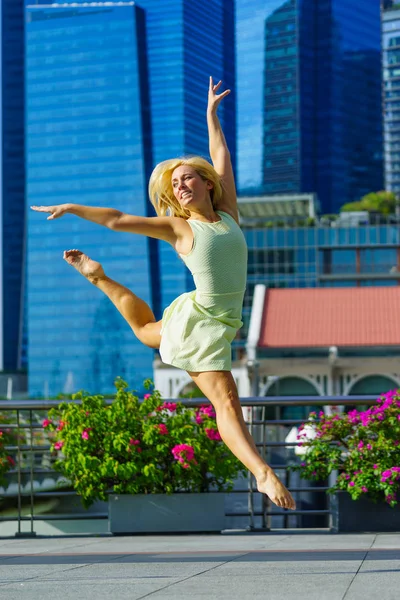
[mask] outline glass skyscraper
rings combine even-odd
[[[234,16],[232,0],[209,3],[202,7],[195,1],[172,0],[161,4],[155,0],[142,0],[137,3],[75,3],[28,7],[26,13],[27,205],[72,202],[112,207],[138,215],[154,214],[147,198],[147,180],[153,166],[161,160],[187,154],[208,155],[208,140],[205,116],[209,75],[223,79],[225,86],[234,89]],[[187,269],[168,244],[134,235],[115,233],[70,215],[47,223],[43,214],[30,212],[28,221],[29,395],[55,394],[84,388],[96,392],[112,392],[114,378],[121,374],[133,387],[140,388],[143,378],[152,376],[153,351],[141,345],[110,302],[62,261],[62,250],[69,248],[79,248],[103,262],[106,272],[151,304],[159,319],[166,304],[193,285]],[[235,100],[233,92],[221,106],[221,119],[235,163]]]
[[[69,202],[100,206],[110,206],[139,215],[147,215],[146,178],[149,168],[146,145],[150,145],[145,115],[147,82],[144,78],[146,58],[142,10],[132,4],[123,6],[100,5],[91,7],[56,6],[28,8],[26,15],[26,120],[27,160],[27,205],[49,205]],[[110,301],[84,280],[62,260],[63,249],[79,248],[104,264],[106,272],[124,285],[132,286],[144,300],[151,303],[153,285],[149,246],[146,239],[124,233],[116,233],[68,214],[58,221],[47,222],[43,214],[28,211],[28,253],[29,391],[32,396],[75,391],[82,388],[92,391],[112,392],[115,376],[129,377],[131,385],[138,386],[143,375],[151,373],[152,351],[140,344]]]
[[[23,0],[3,0],[0,5],[1,38],[0,45],[1,84],[0,109],[1,120],[0,129],[0,180],[1,208],[0,229],[1,233],[0,254],[0,303],[0,369],[15,370],[26,366],[26,358],[22,335],[24,280],[24,243],[25,221],[24,189],[25,185],[24,166],[24,66],[23,27]]]
[[[238,150],[238,189],[243,194],[271,194],[312,192],[318,195],[324,213],[336,212],[344,203],[358,199],[367,192],[381,190],[383,183],[381,90],[380,0],[361,1],[319,0],[244,0],[237,3],[237,26]]]
[[[383,61],[384,105],[384,139],[385,145],[384,149],[385,161],[385,189],[400,193],[400,8],[384,11],[382,21]]]

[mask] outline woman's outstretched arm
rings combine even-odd
[[[48,220],[56,219],[68,213],[104,226],[112,230],[133,233],[164,240],[170,243],[175,247],[178,240],[183,238],[190,228],[183,219],[176,217],[144,217],[127,214],[112,208],[93,207],[82,205],[69,203],[60,205],[48,206],[30,206],[34,210],[40,212],[50,213]]]
[[[231,90],[226,90],[218,96],[217,92],[221,85],[221,80],[214,86],[212,77],[210,77],[208,97],[207,116],[207,121],[209,137],[209,152],[215,169],[221,178],[223,186],[223,195],[221,200],[215,208],[230,213],[238,222],[238,215],[235,183],[230,154],[222,128],[217,114],[217,110],[221,100],[229,94]]]

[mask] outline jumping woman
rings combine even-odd
[[[224,442],[241,462],[249,469],[256,479],[259,492],[264,493],[279,507],[295,510],[295,502],[291,494],[261,457],[244,421],[235,381],[231,373],[231,344],[238,329],[242,326],[241,315],[247,272],[247,249],[245,239],[239,226],[235,185],[229,150],[217,114],[218,105],[230,90],[217,94],[222,82],[215,85],[210,77],[207,113],[210,155],[213,165],[199,157],[171,159],[156,165],[150,179],[148,192],[158,217],[142,217],[130,215],[111,208],[88,207],[76,204],[65,204],[53,206],[31,206],[33,210],[50,213],[49,220],[58,218],[69,213],[104,226],[112,230],[139,234],[163,240],[171,244],[194,276],[196,290],[179,296],[164,312],[162,319],[158,322],[149,306],[129,290],[105,275],[102,266],[78,250],[64,251],[64,259],[75,268],[90,282],[106,294],[129,324],[137,338],[145,345],[159,350],[163,362],[185,370],[215,408],[218,429]]]

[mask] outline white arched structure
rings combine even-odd
[[[316,377],[311,375],[308,376],[295,374],[291,375],[288,374],[281,377],[278,376],[274,377],[269,377],[266,382],[261,383],[260,388],[260,396],[267,396],[269,390],[278,380],[283,381],[287,379],[297,378],[306,382],[313,386],[315,390],[315,395],[323,395],[324,393],[323,388],[320,381],[319,383]]]
[[[348,379],[345,383],[343,393],[345,395],[350,395],[352,390],[355,386],[359,382],[370,377],[383,377],[393,381],[393,387],[400,387],[400,375],[391,373],[378,373],[374,373],[364,374],[359,375],[354,375]]]

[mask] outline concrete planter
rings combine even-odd
[[[400,532],[400,504],[393,508],[386,504],[382,503],[374,503],[366,497],[359,498],[358,500],[352,500],[350,495],[344,492],[337,493],[337,502],[333,517],[333,526],[334,530],[340,533],[349,532]]]
[[[153,533],[206,532],[219,532],[225,528],[225,512],[224,505],[225,495],[221,493],[181,493],[169,495],[160,494],[136,495],[119,495],[113,494],[109,496],[109,531],[114,534]]]

